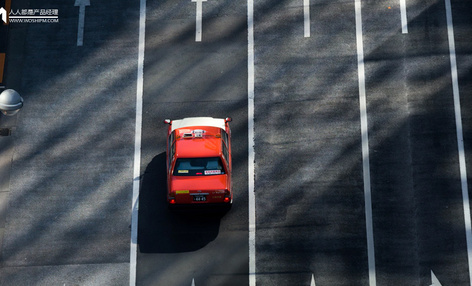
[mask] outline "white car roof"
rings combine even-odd
[[[176,129],[196,126],[200,126],[215,127],[220,128],[224,130],[225,128],[225,120],[223,119],[208,117],[188,117],[190,118],[186,118],[177,120],[172,120],[172,132]]]

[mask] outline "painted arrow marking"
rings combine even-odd
[[[86,6],[90,6],[90,0],[76,0],[74,6],[79,6],[79,16],[78,29],[77,42],[77,46],[82,46],[83,44],[84,23],[85,21],[85,8]]]
[[[207,0],[191,0],[191,2],[196,2],[196,30],[195,41],[197,42],[201,42],[202,36],[202,4],[203,2],[207,2]]]
[[[311,282],[310,286],[316,286],[315,279],[314,278],[314,274],[312,274]]]
[[[441,284],[431,269],[431,278],[432,284],[429,286],[442,286]]]

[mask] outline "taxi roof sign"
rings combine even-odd
[[[186,118],[172,121],[172,132],[176,129],[198,126],[216,127],[224,130],[225,128],[225,121],[226,120],[217,118],[209,117],[188,117],[190,118]]]

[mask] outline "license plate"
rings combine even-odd
[[[194,195],[193,197],[193,201],[202,202],[202,201],[206,201],[206,196],[202,195]]]

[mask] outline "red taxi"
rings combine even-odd
[[[221,119],[209,117],[192,117],[176,120],[165,119],[165,123],[169,124],[167,136],[167,198],[169,206],[204,204],[217,204],[230,206],[232,202],[231,177],[232,163],[231,159],[230,126],[231,118]]]

